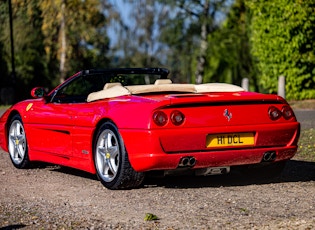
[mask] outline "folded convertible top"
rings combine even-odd
[[[223,92],[240,92],[245,90],[238,86],[230,84],[222,83],[210,83],[197,85],[193,84],[172,84],[171,81],[164,81],[169,79],[163,79],[163,83],[161,80],[156,80],[162,82],[156,82],[155,84],[147,85],[143,85],[123,86],[119,83],[107,83],[102,91],[94,92],[88,95],[87,102],[108,98],[110,98],[127,95],[132,95],[148,93],[176,92],[185,93],[200,93]]]

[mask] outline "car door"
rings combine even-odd
[[[34,103],[32,107],[32,115],[28,119],[28,130],[30,134],[28,138],[29,149],[39,152],[58,155],[59,156],[72,156],[72,140],[71,135],[73,127],[73,109],[70,109],[74,106],[67,103]]]
[[[32,105],[32,115],[28,119],[29,130],[32,134],[28,141],[31,149],[42,152],[68,157],[73,156],[73,139],[77,140],[78,124],[77,114],[82,114],[82,109],[86,104],[86,100],[89,93],[102,89],[105,79],[100,76],[77,76],[77,77],[66,83],[57,89],[51,97],[49,101],[41,101]],[[86,113],[87,115],[93,113],[91,111]]]

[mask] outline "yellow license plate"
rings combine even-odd
[[[225,134],[221,134],[207,135],[206,142],[206,146],[209,148],[214,147],[218,147],[237,146],[249,146],[254,145],[254,133],[229,133]]]

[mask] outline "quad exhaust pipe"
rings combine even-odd
[[[196,159],[193,157],[185,157],[181,158],[179,163],[179,167],[193,167],[196,163]]]
[[[263,162],[271,162],[275,160],[276,158],[276,152],[274,151],[268,151],[264,153],[263,158]]]
[[[196,159],[193,157],[184,157],[180,159],[178,167],[193,167],[196,163]],[[277,156],[276,151],[268,151],[264,153],[262,161],[265,162],[271,162],[275,161]]]

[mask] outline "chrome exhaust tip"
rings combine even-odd
[[[276,156],[276,152],[274,151],[268,151],[264,153],[263,158],[263,162],[271,162],[275,160],[277,155]]]
[[[181,158],[179,163],[178,166],[181,167],[193,167],[196,163],[196,159],[193,157],[184,157],[182,158]]]
[[[190,157],[189,160],[189,166],[192,167],[196,164],[196,159],[194,157]]]

